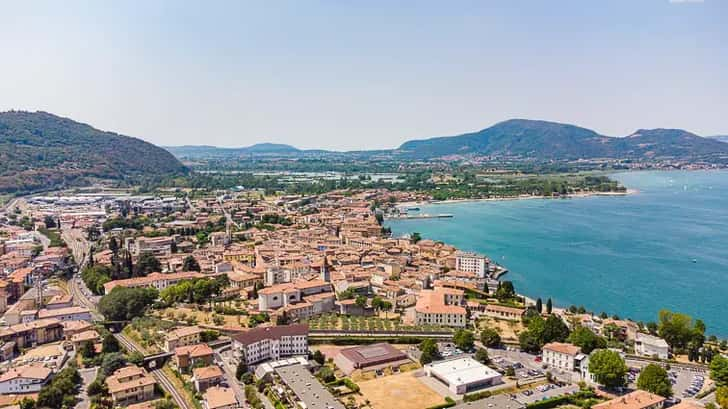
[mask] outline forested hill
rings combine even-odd
[[[727,162],[728,158],[728,145],[716,139],[702,137],[681,129],[665,129],[639,130],[626,137],[612,137],[601,135],[592,130],[572,125],[553,122],[521,119],[512,119],[494,125],[480,131],[461,135],[408,141],[400,146],[396,151],[404,157],[427,158],[454,155],[481,155],[518,157],[530,159],[555,160],[590,158],[608,158],[641,160],[664,159],[674,159],[692,161]]]
[[[93,178],[123,180],[133,183],[140,181],[186,173],[187,169],[171,154],[165,150],[140,139],[98,130],[88,125],[44,112],[9,111],[0,113],[0,193],[21,193],[88,184]]]

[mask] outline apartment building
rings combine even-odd
[[[112,281],[104,284],[104,292],[107,294],[111,292],[115,287],[119,286],[128,288],[149,287],[153,287],[160,291],[183,280],[198,278],[203,278],[208,276],[198,272],[183,272],[164,274],[157,272],[153,272],[146,276]]]
[[[578,370],[579,368],[577,357],[580,355],[581,351],[579,347],[568,343],[553,342],[545,345],[542,350],[542,362],[552,367],[567,371],[571,371]]]
[[[11,368],[6,372],[0,375],[0,394],[16,394],[37,393],[50,379],[52,370],[40,365],[24,365],[15,368]]]
[[[115,406],[127,406],[128,404],[145,401],[153,398],[155,381],[153,377],[147,373],[145,369],[137,366],[130,365],[117,370],[111,375],[106,378],[106,384]]]
[[[302,355],[307,355],[308,351],[308,325],[304,324],[296,324],[292,325],[254,328],[242,333],[233,336],[233,354],[235,358],[250,365],[258,363],[266,360],[277,360],[283,357]]]
[[[489,267],[489,260],[484,256],[469,252],[459,252],[461,251],[455,253],[455,270],[473,273],[479,278],[483,278],[487,275]]]

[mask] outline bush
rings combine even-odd
[[[456,403],[453,399],[449,397],[445,397],[446,402],[442,404],[429,407],[428,409],[440,409],[449,408],[456,405]]]

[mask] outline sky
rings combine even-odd
[[[640,128],[683,128],[704,136],[728,133],[728,0],[660,0],[300,1],[76,1],[28,1],[0,0],[0,110],[46,111],[164,146],[185,145],[245,146],[261,142],[287,143],[298,147],[345,150],[393,148],[407,140],[472,132],[510,118],[544,119],[583,126],[611,136],[625,136]]]

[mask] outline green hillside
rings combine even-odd
[[[133,182],[186,173],[187,169],[172,155],[165,150],[140,139],[98,130],[88,125],[43,112],[10,111],[0,113],[0,193],[21,193],[89,184],[93,178],[123,180]]]

